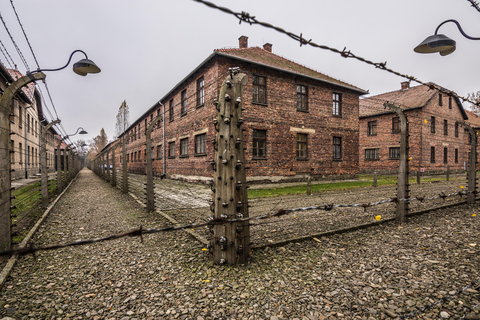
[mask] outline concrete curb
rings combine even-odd
[[[19,248],[24,248],[33,236],[39,227],[56,204],[59,200],[69,188],[73,182],[77,179],[78,173],[67,186],[63,191],[47,208],[40,219],[36,223],[28,233],[25,237],[23,241],[20,243]],[[10,258],[7,263],[3,269],[0,273],[0,288],[2,288],[7,278],[14,266],[19,256],[16,252]]]

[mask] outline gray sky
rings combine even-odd
[[[376,94],[397,90],[404,79],[353,59],[346,59],[332,52],[304,46],[280,33],[257,25],[240,24],[234,17],[190,0],[12,0],[41,67],[52,68],[63,66],[74,49],[82,49],[103,70],[100,74],[81,77],[71,72],[71,68],[47,74],[47,81],[59,117],[67,133],[74,133],[80,125],[88,131],[88,135],[71,137],[89,139],[99,134],[102,127],[106,130],[109,140],[113,138],[116,112],[124,99],[128,103],[132,122],[153,105],[215,49],[227,47],[238,47],[238,38],[242,35],[249,36],[249,46],[261,46],[265,43],[272,43],[274,53]],[[480,13],[466,0],[404,0],[400,1],[380,0],[241,0],[211,0],[237,12],[244,11],[261,21],[268,22],[321,44],[340,49],[346,48],[357,55],[376,62],[387,62],[387,67],[404,74],[412,75],[426,82],[434,82],[463,96],[480,89],[478,74],[480,70],[480,43],[464,38],[453,23],[442,26],[439,32],[457,40],[457,51],[445,58],[437,54],[421,55],[413,52],[413,48],[432,33],[443,20],[457,19],[467,34],[480,38]],[[32,70],[37,68],[13,11],[10,0],[0,0],[0,12]],[[0,24],[0,38],[22,73],[25,69],[4,27]],[[84,58],[78,53],[72,61]],[[4,56],[0,54],[0,60],[7,66]],[[47,106],[54,113],[51,105],[48,101]]]

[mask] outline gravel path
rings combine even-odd
[[[317,239],[301,243],[254,251],[250,263],[244,267],[212,266],[198,243],[181,231],[143,236],[143,243],[137,238],[128,238],[79,247],[71,247],[20,258],[0,294],[0,317],[22,319],[268,319],[385,319],[416,311],[445,297],[454,296],[415,316],[421,319],[458,318],[467,315],[466,319],[480,319],[479,308],[470,310],[480,303],[479,283],[480,247],[479,235],[480,219],[478,206],[463,205],[412,218],[402,226],[391,223],[350,233]],[[148,214],[133,200],[97,177],[89,170],[83,168],[78,178],[50,214],[34,239],[36,246],[119,233],[141,226],[146,228],[170,225],[157,214]],[[473,282],[477,283],[456,295],[456,291]]]

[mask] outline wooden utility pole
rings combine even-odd
[[[155,210],[154,199],[153,171],[152,164],[151,132],[156,124],[162,119],[162,115],[158,115],[148,126],[146,132],[146,163],[147,167],[146,168],[146,180],[147,178],[146,187],[147,213]]]
[[[409,179],[409,140],[408,123],[407,118],[402,109],[401,109],[393,104],[387,102],[383,105],[389,108],[396,112],[400,119],[401,129],[400,154],[397,187],[397,197],[399,201],[397,202],[396,219],[399,222],[405,222],[409,207],[409,203],[408,199],[410,198]]]
[[[47,158],[46,141],[48,132],[53,125],[60,123],[60,120],[56,120],[49,123],[43,128],[41,136],[41,174],[41,185],[42,203],[42,207],[45,208],[48,206],[49,199],[48,194],[48,179]]]
[[[248,221],[240,221],[224,223],[219,222],[223,220],[234,220],[248,217],[248,206],[245,169],[245,160],[242,127],[243,122],[242,115],[242,91],[247,82],[246,74],[240,73],[238,68],[229,69],[230,74],[223,83],[220,92],[217,107],[218,114],[214,122],[215,127],[218,131],[215,141],[215,159],[211,162],[215,171],[212,188],[214,192],[213,199],[214,217],[217,222],[212,228],[213,234],[210,238],[209,248],[213,262],[217,264],[227,264],[232,265],[246,263],[250,252],[250,234]]]
[[[458,125],[465,127],[468,131],[471,138],[471,146],[469,160],[469,166],[467,174],[468,186],[467,203],[471,204],[475,204],[476,192],[476,175],[477,149],[476,144],[477,146],[477,137],[476,132],[471,126],[464,122],[455,121]]]

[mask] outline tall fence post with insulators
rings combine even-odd
[[[48,194],[48,180],[47,159],[47,155],[46,144],[47,134],[51,127],[56,124],[60,123],[60,120],[56,120],[47,124],[43,129],[41,133],[41,172],[41,187],[42,203],[42,207],[45,208],[48,206],[49,199]]]
[[[467,174],[468,186],[467,203],[474,204],[477,191],[476,174],[476,170],[477,156],[476,152],[477,138],[477,132],[471,126],[464,122],[456,121],[459,125],[465,127],[468,131],[471,138],[471,147],[469,157],[469,165]]]
[[[10,107],[17,92],[24,86],[32,82],[45,79],[46,77],[42,71],[31,75],[21,77],[8,86],[3,93],[0,100],[0,250],[3,251],[11,249],[11,173],[10,152],[14,152],[10,148]]]
[[[405,222],[407,213],[409,209],[409,203],[408,199],[410,198],[409,179],[409,139],[408,120],[403,110],[393,104],[387,102],[383,105],[389,108],[396,112],[400,119],[401,130],[400,153],[397,187],[397,199],[398,199],[396,211],[396,220],[399,222]]]
[[[110,182],[110,174],[111,176],[110,169],[110,165],[109,150],[107,150],[105,151],[106,163],[106,181],[109,182]]]
[[[242,127],[243,120],[242,115],[242,91],[247,82],[247,76],[239,72],[239,68],[229,68],[230,74],[223,83],[220,91],[218,103],[214,102],[218,112],[217,118],[213,120],[215,128],[218,132],[214,141],[215,159],[211,162],[215,172],[212,187],[214,192],[212,208],[214,213],[214,223],[210,232],[209,247],[211,260],[217,264],[227,264],[232,265],[246,263],[250,252],[250,232],[248,222],[242,221],[223,223],[221,221],[239,219],[248,217],[248,206],[245,169],[245,160]]]
[[[148,126],[146,132],[146,165],[147,163],[146,172],[146,180],[147,178],[146,188],[147,211],[150,212],[155,210],[154,199],[153,172],[152,163],[152,157],[153,157],[151,144],[151,133],[155,125],[162,119],[162,115],[158,115]]]

